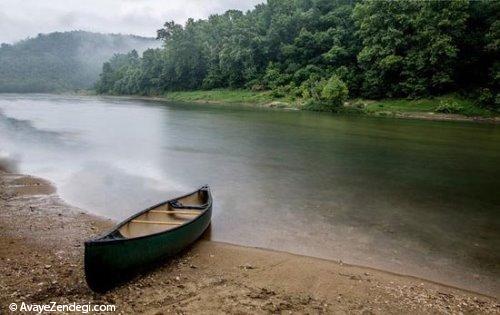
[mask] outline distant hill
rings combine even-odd
[[[0,92],[56,92],[90,88],[98,79],[104,62],[108,60],[116,53],[124,53],[135,49],[140,53],[148,48],[156,48],[160,46],[160,42],[154,39],[131,35],[109,34],[104,34],[81,31],[73,31],[69,32],[58,32],[47,34],[40,34],[36,37],[26,39],[11,45],[1,43],[0,50]]]

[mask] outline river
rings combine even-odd
[[[21,172],[47,178],[55,184],[61,197],[69,203],[96,214],[120,220],[154,203],[197,188],[205,183],[211,186],[215,202],[210,238],[214,240],[330,259],[412,275],[493,295],[500,292],[500,129],[494,125],[458,122],[441,122],[345,116],[319,113],[254,109],[242,106],[225,106],[170,103],[123,98],[0,94],[0,154],[14,161]]]

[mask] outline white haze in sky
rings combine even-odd
[[[156,36],[156,30],[160,28],[164,22],[172,20],[182,24],[190,17],[197,19],[206,18],[211,14],[220,13],[230,9],[236,9],[244,11],[251,9],[257,4],[265,0],[22,0],[0,0],[0,42],[12,43],[27,37],[34,37],[39,33],[48,33],[56,31],[83,30],[95,32],[133,34],[145,36]]]

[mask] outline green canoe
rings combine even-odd
[[[85,242],[85,256],[84,260],[86,281],[91,289],[98,292],[104,292],[125,281],[138,272],[145,269],[164,258],[175,255],[199,238],[209,225],[211,220],[212,204],[212,197],[208,186],[205,186],[194,192],[153,206],[138,213],[114,227],[110,232],[100,237]]]

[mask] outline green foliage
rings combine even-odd
[[[205,20],[188,20],[184,26],[169,22],[157,33],[164,45],[161,49],[147,51],[142,58],[116,57],[105,66],[98,86],[101,93],[138,94],[163,94],[168,91],[229,88],[242,89],[271,90],[270,96],[291,98],[302,97],[310,103],[322,103],[320,107],[335,108],[345,100],[348,86],[350,97],[383,98],[418,98],[441,95],[458,90],[484,91],[476,95],[480,103],[497,104],[500,75],[498,57],[500,26],[499,1],[437,0],[423,1],[401,0],[397,1],[305,0],[270,0],[245,13],[234,10],[211,16]]]
[[[98,79],[102,68],[102,64],[116,53],[129,51],[134,48],[141,49],[158,44],[152,39],[126,35],[109,35],[77,31],[72,32],[54,33],[46,35],[41,35],[21,41],[12,45],[4,44],[0,45],[0,92],[55,92],[69,90],[90,88]],[[115,78],[105,78],[114,82]],[[134,73],[130,73],[131,79]]]
[[[320,100],[332,102],[338,104],[342,103],[346,99],[348,94],[348,90],[346,84],[336,75],[331,76],[330,80],[326,80],[317,75],[311,75],[308,80],[304,81],[300,87],[302,94],[303,98],[312,98],[316,100]]]
[[[318,78],[318,76],[312,75],[308,80],[304,81],[300,88],[303,97],[306,101],[304,107],[309,110],[328,111],[338,111],[346,100],[348,96],[348,90],[347,86],[338,76],[334,75],[328,80]]]
[[[500,1],[471,1],[469,4],[467,27],[465,32],[463,32],[459,43],[459,58],[460,62],[456,70],[456,81],[458,88],[475,99],[477,103],[483,107],[500,110],[500,102],[494,100],[499,98],[500,74],[500,62],[498,57],[500,52]]]
[[[482,88],[478,90],[477,103],[480,106],[486,108],[500,108],[499,103],[495,104],[495,101],[498,101],[498,94],[496,100],[494,95],[489,88]]]
[[[247,90],[240,89],[238,90],[216,89],[207,91],[200,90],[196,91],[183,91],[169,92],[164,95],[165,99],[172,101],[193,102],[199,102],[206,103],[204,102],[246,104],[268,104],[277,100],[274,98],[269,91],[263,92],[254,92]],[[287,103],[285,99],[281,99],[282,102]]]
[[[399,1],[366,1],[355,6],[354,17],[358,28],[357,32],[364,46],[358,55],[359,64],[366,73],[363,79],[364,95],[371,97],[419,96],[440,93],[453,86],[454,70],[457,64],[458,42],[466,27],[468,2],[464,1],[418,1],[403,0]]]
[[[346,84],[337,76],[333,75],[324,85],[322,89],[320,97],[323,101],[328,102],[333,106],[338,107],[342,106],[347,99],[348,95],[348,89]]]
[[[445,113],[457,114],[462,112],[464,108],[460,106],[456,101],[452,100],[444,100],[440,102],[440,103],[435,109],[436,112]]]
[[[382,113],[391,115],[401,113],[411,113],[434,112],[442,105],[442,109],[441,112],[447,112],[452,112],[468,116],[478,116],[489,117],[495,114],[492,111],[479,107],[472,100],[463,98],[456,95],[446,95],[438,97],[417,99],[415,100],[407,99],[387,99],[376,101],[364,101],[364,111],[369,114],[373,114],[378,115]],[[448,111],[444,108],[449,108],[451,111]]]

